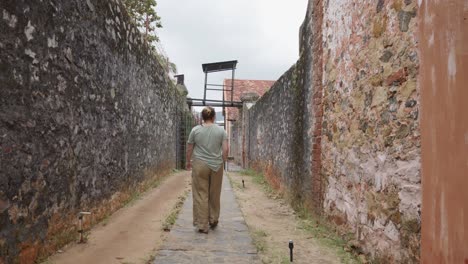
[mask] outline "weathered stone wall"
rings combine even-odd
[[[308,186],[303,181],[307,178],[303,177],[308,155],[311,152],[304,149],[306,142],[309,138],[305,130],[305,115],[307,112],[303,109],[306,104],[303,96],[304,90],[303,82],[300,78],[302,69],[295,65],[277,81],[275,85],[261,98],[249,112],[249,133],[248,137],[250,142],[248,151],[249,159],[249,166],[259,170],[263,171],[268,181],[277,189],[287,191],[288,194],[296,196],[291,198],[299,198],[303,194],[311,191],[302,188]]]
[[[75,225],[78,211],[89,211],[93,213],[88,222],[94,222],[115,210],[129,198],[132,192],[145,187],[145,184],[165,173],[175,166],[176,154],[176,125],[172,117],[184,104],[166,73],[145,44],[136,27],[132,25],[120,1],[112,0],[37,1],[29,0],[2,0],[0,4],[0,219],[0,263],[31,263],[40,255],[45,255],[77,237]]]
[[[322,13],[311,0],[305,20],[300,31],[300,58],[272,87],[269,91],[250,107],[253,102],[245,101],[240,117],[235,124],[231,137],[232,145],[238,146],[231,150],[237,163],[262,171],[271,185],[287,194],[298,206],[302,205],[317,212],[321,211],[323,198],[320,155],[321,147],[321,139],[320,128],[322,124],[321,118],[322,114],[321,89],[315,88],[313,84],[322,82],[321,59],[321,39],[313,36],[320,36],[321,20],[317,19]],[[314,131],[318,129],[318,133]]]
[[[312,191],[320,188],[320,181],[313,182],[311,175],[312,153],[312,147],[315,137],[310,129],[315,125],[314,108],[311,102],[313,97],[312,84],[312,67],[313,61],[312,52],[309,48],[312,44],[313,39],[312,32],[312,16],[313,6],[311,6],[301,30],[301,56],[297,63],[293,66],[273,85],[271,89],[260,98],[250,110],[244,109],[246,128],[244,133],[247,139],[245,143],[249,166],[263,172],[267,179],[273,187],[285,192],[294,202],[303,203],[309,207],[314,207],[314,201],[321,201],[322,193]],[[315,207],[320,207],[320,203],[315,202]]]
[[[339,224],[343,224],[355,231],[359,240],[363,241],[365,250],[380,258],[405,263],[418,261],[419,255],[419,236],[421,193],[420,160],[419,95],[417,84],[419,63],[417,51],[416,23],[417,1],[406,0],[380,1],[367,0],[358,2],[347,0],[343,1],[329,1],[324,5],[323,38],[324,47],[323,104],[322,172],[327,182],[324,203],[325,212]]]
[[[282,190],[346,230],[354,232],[361,248],[372,257],[387,262],[417,262],[419,258],[421,188],[420,167],[419,89],[417,83],[419,60],[417,52],[416,19],[418,8],[416,1],[406,0],[327,1],[310,0],[305,21],[301,28],[300,60],[249,110],[244,108],[247,143],[247,157],[249,166],[262,171],[273,186]]]

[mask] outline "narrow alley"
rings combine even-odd
[[[152,0],[71,0],[67,1],[1,0],[0,5],[0,264],[125,263],[292,263],[325,263],[381,263],[468,264],[468,117],[468,88],[468,0],[433,1],[429,0],[300,0],[287,2],[278,0],[192,1]],[[221,217],[218,225],[220,187],[221,191]],[[219,182],[224,171],[223,186]]]

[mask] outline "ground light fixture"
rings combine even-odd
[[[289,244],[290,256],[290,262],[293,262],[293,251],[294,245],[293,240],[289,240]]]
[[[83,232],[84,234],[83,225],[83,219],[85,215],[91,215],[91,212],[79,212],[79,228],[78,233],[80,233],[80,239],[79,243],[83,243],[85,242],[84,239]]]

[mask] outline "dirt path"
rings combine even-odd
[[[260,257],[263,263],[289,263],[289,251],[288,244],[289,240],[294,240],[294,263],[304,263],[311,264],[318,263],[322,264],[333,263],[356,263],[351,258],[339,256],[338,252],[319,243],[314,237],[312,233],[308,232],[301,221],[295,216],[295,212],[283,199],[273,198],[269,197],[262,186],[254,181],[253,176],[243,176],[237,173],[229,172],[229,176],[231,180],[239,204],[256,245]],[[245,188],[242,187],[242,178],[245,182]]]
[[[123,208],[114,214],[107,220],[96,227],[91,231],[86,244],[78,244],[72,245],[64,249],[62,253],[57,254],[48,259],[45,263],[50,264],[68,264],[85,263],[89,264],[98,263],[115,264],[128,263],[146,263],[161,245],[166,233],[162,229],[163,222],[170,213],[173,207],[177,202],[179,196],[189,189],[190,177],[189,172],[185,171],[172,175],[166,179],[156,188],[147,192],[138,200],[131,205]]]

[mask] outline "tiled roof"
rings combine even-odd
[[[242,94],[246,92],[255,92],[261,97],[267,91],[268,91],[275,82],[276,81],[262,80],[244,80],[234,79],[234,86],[233,101],[239,101]],[[232,119],[237,120],[238,116],[238,108],[226,108],[226,112],[228,117],[228,119]],[[225,89],[230,89],[232,84],[231,79],[225,79],[224,81]],[[231,101],[231,91],[224,91],[225,101]]]

